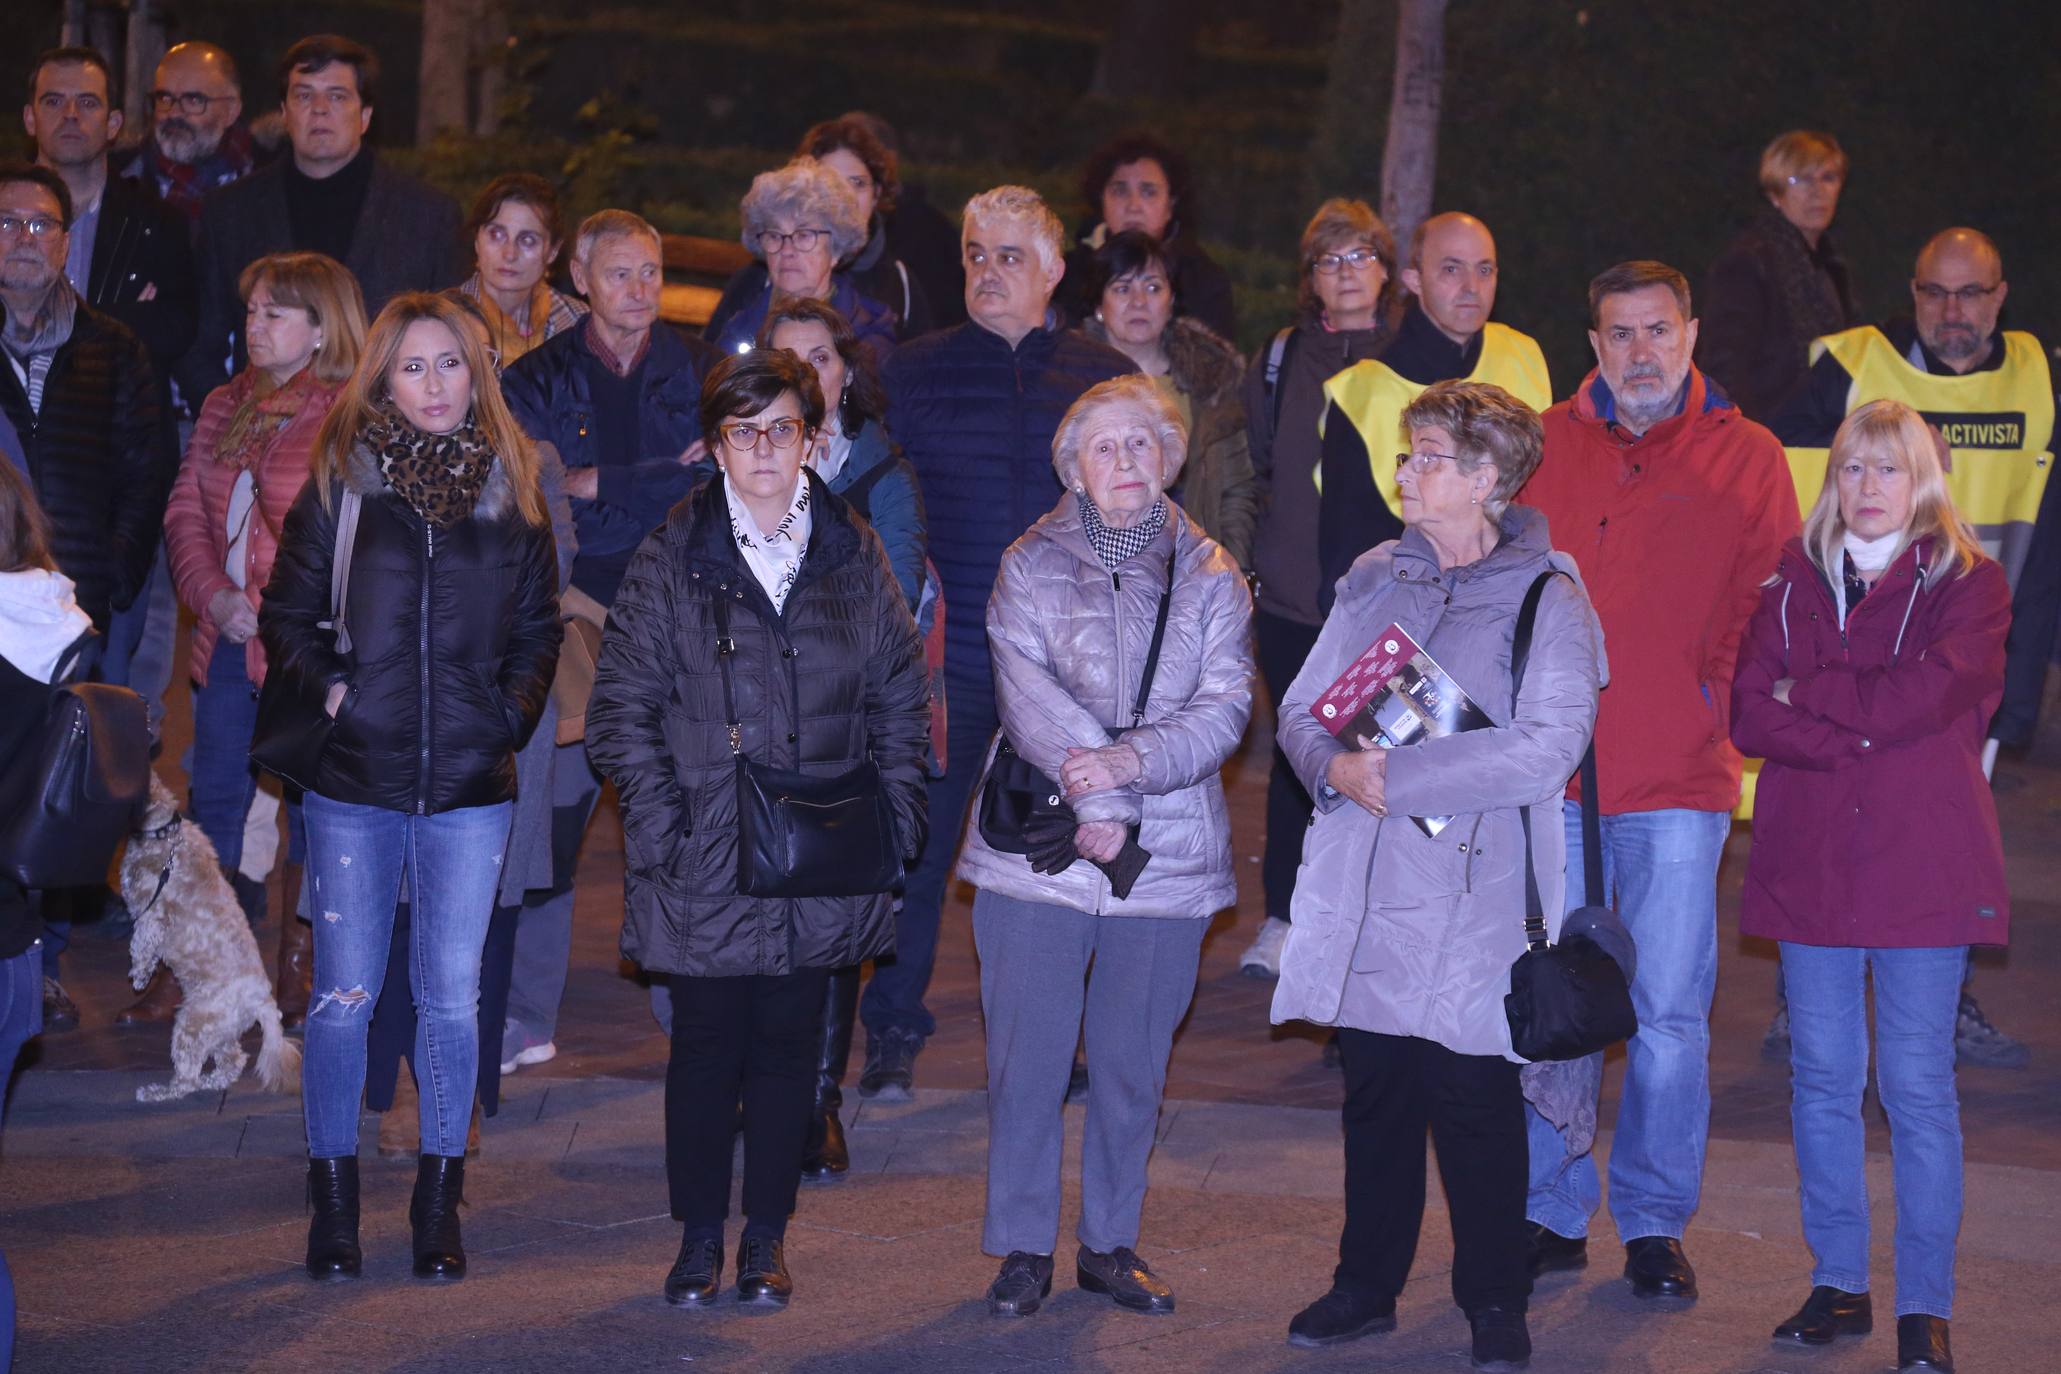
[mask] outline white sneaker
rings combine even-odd
[[[500,1073],[504,1076],[514,1073],[522,1066],[540,1065],[554,1059],[557,1053],[555,1042],[546,1041],[540,1044],[525,1046],[500,1064]]]
[[[1291,927],[1289,922],[1272,917],[1263,920],[1257,937],[1241,957],[1240,972],[1248,977],[1261,978],[1275,978],[1279,976],[1281,950]]]

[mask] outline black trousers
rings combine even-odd
[[[1339,1038],[1346,1093],[1344,1107],[1346,1213],[1336,1285],[1375,1300],[1393,1300],[1404,1288],[1420,1236],[1425,1197],[1424,1139],[1428,1125],[1449,1207],[1454,1244],[1451,1292],[1463,1312],[1493,1306],[1523,1311],[1531,1289],[1525,1238],[1528,1162],[1525,1110],[1517,1065],[1498,1056],[1461,1056],[1430,1040],[1343,1029]]]
[[[670,976],[673,1017],[665,1100],[666,1154],[672,1216],[691,1229],[720,1235],[728,1212],[737,1109],[741,1100],[744,1111],[743,1211],[748,1230],[780,1236],[796,1202],[802,1158],[814,1103],[824,1000],[831,970],[818,967],[788,974],[727,977]]]
[[[1314,805],[1277,743],[1274,749],[1266,803],[1266,840],[1262,871],[1265,916],[1287,921],[1306,830]],[[1319,629],[1263,612],[1254,615],[1258,665],[1277,719],[1282,699],[1316,642]]]

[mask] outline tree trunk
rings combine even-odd
[[[164,9],[158,0],[130,0],[126,41],[124,117],[130,129],[150,129],[153,112],[150,99],[156,66],[166,50]]]
[[[1431,213],[1435,176],[1444,66],[1443,40],[1447,0],[1399,0],[1393,88],[1382,168],[1381,215],[1394,236],[1401,254],[1417,226]]]
[[[1168,100],[1177,96],[1192,58],[1195,37],[1192,7],[1186,0],[1119,0],[1110,32],[1101,49],[1089,89],[1089,95],[1123,103]]]
[[[480,0],[480,16],[476,102],[471,132],[478,137],[491,137],[498,132],[507,95],[510,29],[506,0]]]
[[[418,96],[417,144],[425,144],[441,131],[467,132],[471,127],[469,95],[473,65],[473,38],[481,17],[479,0],[424,0]]]

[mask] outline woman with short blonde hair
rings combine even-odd
[[[1734,682],[1732,740],[1744,753],[1764,758],[1741,908],[1741,933],[1778,940],[1789,1011],[1793,1125],[1804,1237],[1814,1257],[1810,1292],[1797,1313],[1774,1330],[1776,1341],[1818,1345],[1871,1330],[1869,1211],[1862,1101],[1869,1070],[1867,983],[1874,983],[1874,1046],[1879,1100],[1889,1120],[1895,1167],[1895,1298],[1899,1368],[1951,1369],[1948,1335],[1962,1194],[1961,1134],[1955,1084],[1955,1028],[1970,946],[2006,944],[2010,910],[1995,805],[1980,762],[1987,726],[2002,693],[2011,594],[2001,567],[1984,554],[1951,502],[1942,471],[1943,441],[1908,404],[1884,399],[1857,408],[1837,430],[1822,492],[1799,537],[1787,546],[1745,634]]]

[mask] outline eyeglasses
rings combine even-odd
[[[45,216],[22,217],[11,215],[0,214],[0,237],[17,237],[25,234],[34,238],[46,238],[61,231],[64,227],[61,221]]]
[[[197,91],[176,92],[165,90],[153,90],[149,95],[155,110],[162,112],[175,105],[186,115],[197,117],[204,116],[213,102],[234,100],[236,96],[213,96]]]
[[[1330,253],[1318,256],[1312,260],[1310,265],[1315,272],[1325,275],[1337,275],[1349,266],[1355,270],[1360,270],[1379,260],[1379,256],[1374,250],[1367,248],[1355,248],[1344,254]]]
[[[800,420],[792,418],[780,418],[764,426],[741,422],[719,426],[719,435],[730,450],[741,453],[748,453],[754,450],[763,436],[776,449],[791,449],[800,441],[804,432],[804,426]]]
[[[1942,305],[1951,299],[1968,308],[1998,290],[2002,283],[1983,286],[1968,284],[1953,290],[1935,283],[1914,283],[1913,288],[1916,293],[1935,305]]]
[[[1449,460],[1458,463],[1458,456],[1435,453],[1427,453],[1415,454],[1408,452],[1395,454],[1396,469],[1398,473],[1408,470],[1420,475],[1427,474],[1435,469],[1441,461]]]
[[[757,236],[760,247],[767,256],[778,252],[791,243],[796,252],[811,252],[822,238],[826,238],[830,231],[826,229],[804,228],[786,234],[775,230],[764,230]]]
[[[1843,183],[1844,172],[1827,169],[1812,173],[1792,174],[1782,177],[1783,183],[1790,187],[1812,184],[1828,187],[1837,187]]]

